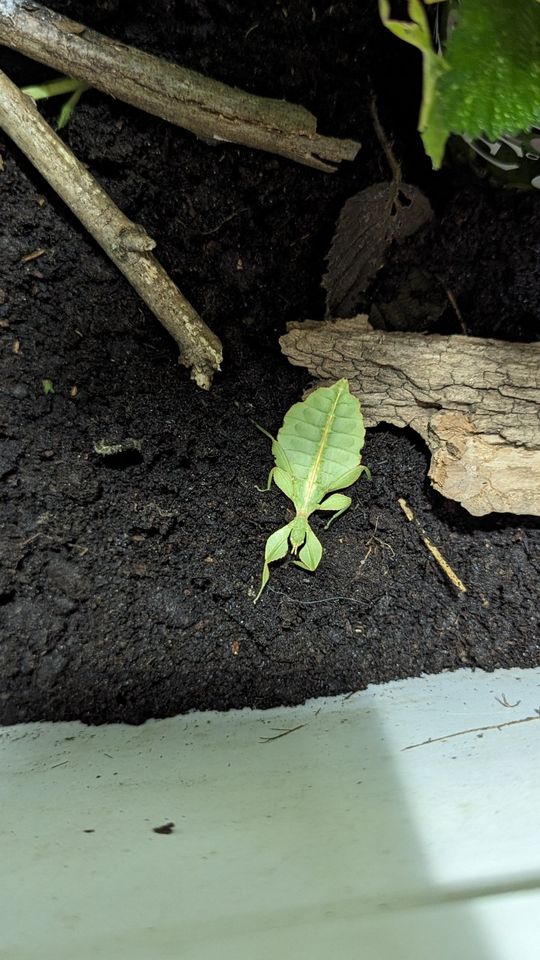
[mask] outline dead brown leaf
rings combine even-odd
[[[327,313],[333,317],[351,315],[358,303],[359,296],[365,291],[379,269],[383,266],[388,248],[392,242],[401,240],[414,233],[432,218],[432,209],[428,200],[416,186],[397,180],[374,184],[347,200],[341,211],[327,259],[328,268],[323,280],[323,286],[327,292]]]

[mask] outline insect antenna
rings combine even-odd
[[[257,429],[270,439],[278,447],[280,452],[282,455],[287,466],[287,469],[290,475],[293,476],[293,471],[289,460],[285,451],[283,447],[279,442],[272,434],[259,424],[255,420],[250,421],[254,424]]]

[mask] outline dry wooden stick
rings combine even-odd
[[[383,422],[414,429],[426,442],[432,455],[429,473],[433,486],[447,498],[457,500],[473,515],[501,512],[540,515],[540,344],[514,343],[470,337],[391,333],[373,329],[365,316],[334,321],[291,323],[279,343],[292,364],[304,366],[324,381],[349,377],[352,391],[360,398],[367,427]]]
[[[316,132],[316,118],[304,108],[281,100],[259,97],[229,86],[106,37],[31,0],[0,0],[0,42],[91,86],[189,130],[202,138],[228,141],[281,155],[303,164],[329,172],[334,171],[341,160],[354,160],[360,145],[351,140],[326,137]]]
[[[535,711],[534,715],[523,718],[498,724],[493,724],[474,728],[470,728],[442,736],[427,739],[421,742],[415,743],[402,748],[401,752],[403,752],[423,746],[435,743],[442,742],[458,737],[474,733],[478,734],[493,730],[501,730],[505,728],[526,723],[540,719],[540,711]]]
[[[413,522],[419,530],[422,541],[441,569],[456,588],[463,593],[467,592],[467,589],[440,551],[427,535],[425,531],[421,526],[414,513],[407,502],[404,498],[398,498],[398,503],[407,518],[408,522]]]
[[[46,179],[117,266],[155,315],[176,341],[180,349],[180,362],[191,370],[191,376],[201,387],[209,389],[215,371],[219,369],[222,357],[221,343],[178,289],[150,251],[155,247],[155,241],[149,237],[143,228],[128,219],[40,115],[33,101],[25,95],[0,70],[0,125]]]

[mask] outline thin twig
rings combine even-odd
[[[512,709],[516,707],[521,703],[521,699],[514,703],[510,703],[503,692],[500,697],[495,697],[495,700],[500,703],[504,707]]]
[[[376,135],[384,152],[388,163],[392,172],[392,178],[395,183],[399,183],[402,178],[401,167],[394,153],[380,121],[377,109],[375,97],[372,97],[369,102],[370,110]]]
[[[312,605],[330,602],[346,601],[358,604],[367,604],[366,600],[345,596],[332,596],[315,600],[302,600],[290,597],[282,591],[269,587],[268,591],[276,594],[282,597],[284,602],[288,602],[300,605]]]
[[[220,231],[224,226],[235,218],[248,210],[249,209],[245,207],[235,211],[231,214],[225,218],[220,221],[216,226],[210,229],[202,231],[199,231],[199,235],[204,237],[212,235]]]
[[[462,314],[458,304],[455,296],[452,291],[445,287],[445,291],[450,304],[453,308],[458,320],[461,329],[463,334],[467,336],[470,335],[466,325]]]
[[[305,108],[280,100],[255,96],[106,37],[31,0],[0,0],[0,42],[71,77],[85,81],[88,85],[189,130],[202,138],[238,143],[287,157],[297,162],[332,173],[341,161],[354,159],[360,146],[356,141],[328,137],[318,134],[316,118]]]
[[[304,727],[306,724],[299,724],[297,726],[283,730],[274,736],[268,737],[260,737],[259,740],[262,743],[267,743],[281,738]]]
[[[462,730],[447,735],[434,738],[429,738],[421,742],[413,744],[403,748],[401,752],[404,752],[419,747],[434,743],[441,742],[454,738],[474,733],[481,733],[492,730],[500,730],[507,727],[525,723],[540,719],[540,709],[533,715],[528,717],[499,724],[495,724]]]
[[[407,503],[404,498],[399,498],[398,503],[403,511],[409,522],[413,521],[419,530],[422,541],[431,554],[434,558],[441,569],[456,588],[463,593],[467,592],[467,589],[440,551],[433,543],[427,535],[419,523],[410,507]]]
[[[219,369],[222,357],[221,343],[183,296],[151,252],[155,244],[142,227],[129,220],[41,116],[32,100],[26,96],[0,70],[0,125],[46,179],[117,266],[177,343],[181,351],[180,362],[191,369],[191,376],[201,387],[209,388],[214,372]]]
[[[389,550],[393,559],[395,556],[395,551],[391,545],[377,536],[378,521],[380,517],[377,517],[375,521],[375,525],[373,534],[369,538],[366,544],[366,552],[362,560],[360,561],[359,568],[353,579],[359,579],[361,575],[360,570],[366,563],[372,553],[374,552],[375,548],[374,544],[379,544],[380,548],[385,548]]]

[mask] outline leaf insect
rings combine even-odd
[[[273,482],[293,503],[296,513],[294,519],[270,535],[266,544],[260,588],[254,602],[258,601],[269,579],[269,564],[285,557],[289,551],[296,558],[293,562],[304,570],[313,571],[318,567],[323,551],[322,545],[308,523],[310,515],[316,511],[328,511],[334,514],[325,526],[325,530],[351,506],[351,498],[337,491],[350,486],[365,472],[370,477],[370,470],[361,463],[360,452],[364,443],[365,429],[358,399],[350,393],[348,380],[342,379],[328,387],[319,387],[303,401],[295,404],[288,410],[276,439],[257,423],[256,426],[271,440],[275,465],[270,471],[266,487],[258,489],[269,490]]]

